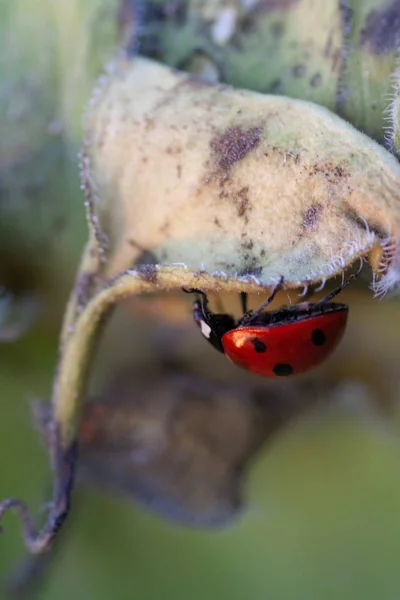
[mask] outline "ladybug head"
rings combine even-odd
[[[203,336],[218,350],[223,353],[224,352],[221,340],[223,335],[237,326],[234,319],[231,315],[225,314],[214,314],[208,310],[208,300],[206,295],[202,292],[200,292],[200,296],[193,304],[193,316],[195,321],[199,327]]]

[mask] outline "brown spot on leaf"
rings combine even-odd
[[[323,163],[315,163],[309,167],[309,175],[314,176],[320,175],[324,176],[328,183],[333,185],[338,184],[340,180],[349,178],[350,173],[341,165],[336,165],[330,161],[327,161]]]
[[[320,220],[323,207],[321,203],[313,203],[303,214],[302,229],[308,232],[314,230]]]
[[[333,169],[333,173],[339,178],[347,177],[350,174],[341,166],[335,166]]]
[[[251,206],[249,201],[248,194],[249,188],[247,187],[243,187],[237,194],[237,196],[235,201],[237,208],[239,217],[243,217],[249,209],[250,210],[251,210]]]
[[[240,254],[242,258],[241,264],[242,264],[241,268],[237,271],[239,276],[253,276],[258,278],[261,276],[262,270],[264,265],[260,259],[260,256],[253,253],[250,248],[246,248],[245,244],[241,243],[240,248]]]
[[[171,223],[169,220],[170,219],[166,219],[164,223],[160,226],[159,231],[162,234],[166,236],[168,236],[170,235]]]
[[[366,17],[365,26],[360,33],[360,45],[368,48],[370,52],[377,54],[389,53],[398,48],[400,43],[400,0],[393,0],[391,4],[380,10],[371,10]]]
[[[242,242],[242,246],[245,250],[249,250],[253,249],[254,245],[253,241],[251,240],[247,240]]]
[[[218,172],[221,176],[222,181],[226,180],[232,167],[241,160],[253,149],[257,146],[260,141],[260,136],[262,132],[262,127],[258,127],[244,128],[237,126],[230,128],[214,137],[210,142],[210,146],[214,153]]]
[[[171,145],[173,146],[168,146],[165,148],[165,152],[169,155],[174,155],[179,154],[182,152],[182,148],[178,145]]]

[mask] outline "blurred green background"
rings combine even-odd
[[[400,594],[400,450],[398,418],[400,305],[394,300],[372,300],[366,283],[343,297],[350,303],[350,323],[344,341],[332,359],[310,377],[317,387],[321,382],[320,403],[277,435],[262,451],[246,481],[247,511],[233,524],[221,531],[198,531],[168,523],[136,504],[93,489],[77,489],[73,511],[55,559],[37,596],[42,600],[130,598],[149,600],[164,598],[282,600],[338,599],[398,599]],[[32,327],[20,339],[0,346],[0,498],[11,496],[25,498],[39,517],[48,481],[48,456],[32,424],[29,402],[32,397],[49,398],[57,353],[57,337],[63,308],[86,234],[76,155],[82,135],[81,118],[95,78],[115,52],[117,36],[126,25],[133,4],[114,0],[38,0],[29,4],[22,0],[0,0],[0,194],[0,282],[18,305],[22,293],[29,293],[38,301],[38,315]],[[162,8],[147,11],[146,18],[155,21],[143,34],[149,54],[190,66],[188,43],[198,43],[198,37],[188,35],[193,24],[181,19],[183,51],[174,54],[168,45],[176,34],[177,23],[164,15],[178,15],[180,2],[152,2]],[[204,375],[241,379],[245,376],[210,349],[199,345],[188,304],[180,306],[185,322],[171,327],[163,339],[180,332],[176,353],[197,364]],[[0,538],[0,573],[2,578],[23,554],[19,522],[9,513],[4,519],[5,532]],[[289,12],[284,16],[278,8],[264,19],[290,19],[290,35],[304,36],[307,13],[303,12],[303,25]],[[138,361],[150,362],[152,349],[125,344]],[[248,39],[245,45],[252,56],[264,56],[266,50]],[[232,81],[247,84],[234,61],[229,63]],[[364,13],[388,2],[350,3]],[[288,76],[283,92],[296,95],[296,79]],[[311,1],[283,4],[310,11],[314,7]],[[308,98],[313,90],[302,82],[297,95]],[[318,91],[320,101],[334,106],[329,84],[326,97]],[[381,117],[370,126],[380,139]],[[203,5],[218,10],[224,3],[209,1]],[[242,64],[244,55],[235,44],[237,61]],[[323,3],[336,15],[337,2]],[[388,83],[386,78],[376,93],[381,97]],[[220,64],[227,46],[216,52]],[[257,90],[269,88],[257,79]],[[385,66],[393,58],[385,54]],[[366,122],[364,109],[359,122]],[[326,380],[333,382],[327,392]]]

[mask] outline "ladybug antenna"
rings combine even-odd
[[[363,267],[363,260],[361,260],[359,268],[356,273],[351,274],[347,279],[342,281],[341,285],[330,293],[324,298],[313,305],[316,306],[327,303],[339,294],[346,287],[355,279],[359,276]]]
[[[196,288],[189,288],[181,287],[181,290],[185,293],[196,293],[201,295],[204,297],[206,297],[206,293],[201,290]]]
[[[258,309],[254,311],[250,311],[243,315],[242,319],[240,319],[239,324],[242,325],[258,317],[262,313],[265,308],[269,306],[274,299],[278,291],[279,291],[283,288],[284,277],[282,276],[279,281],[276,285],[271,295],[260,305]]]

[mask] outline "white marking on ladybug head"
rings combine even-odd
[[[205,338],[209,339],[211,334],[211,328],[205,321],[201,320],[200,323],[200,328],[202,333]]]

